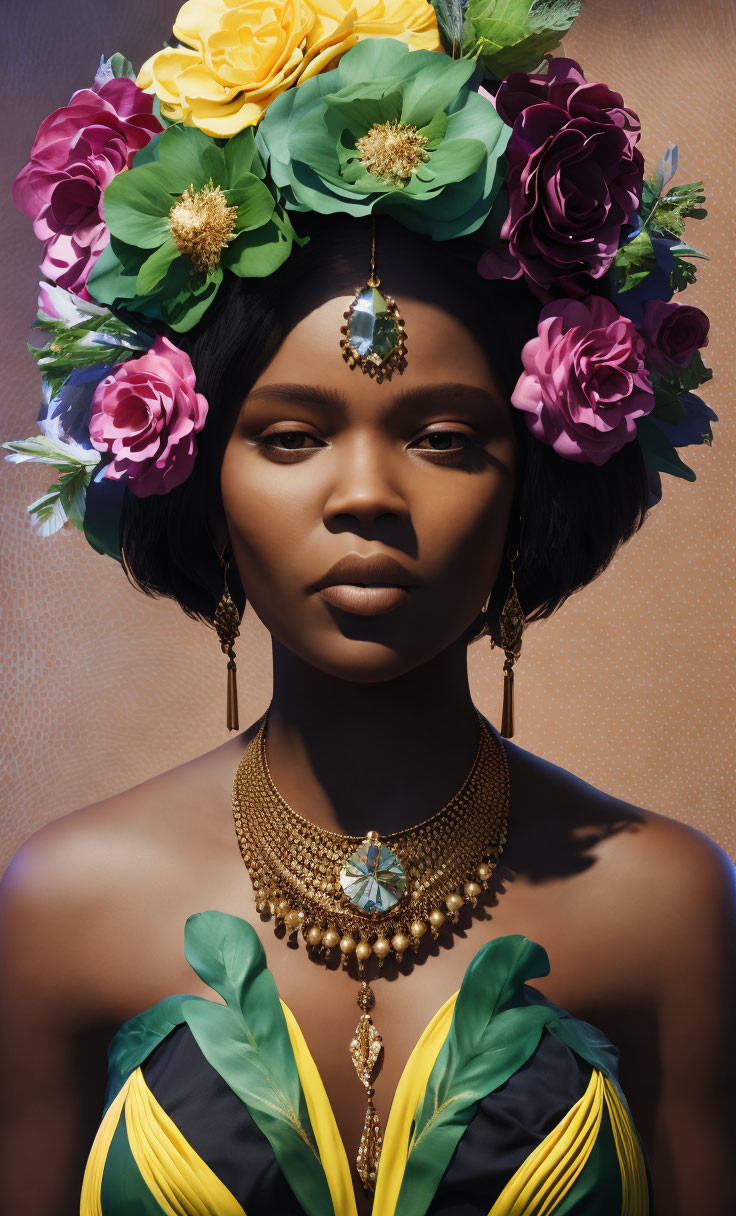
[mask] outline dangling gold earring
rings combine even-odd
[[[224,570],[224,591],[218,603],[213,622],[218,634],[222,651],[228,656],[227,675],[227,730],[239,730],[235,655],[232,645],[239,634],[239,616],[237,607],[230,594],[227,583],[227,572],[230,564],[224,557],[226,545],[219,557]]]
[[[504,737],[511,738],[514,732],[514,677],[513,664],[520,654],[524,624],[524,615],[515,586],[514,565],[519,556],[518,549],[514,556],[509,558],[511,573],[511,584],[502,610],[499,617],[501,645],[505,652],[504,673],[504,693],[500,733]],[[491,650],[496,645],[491,635],[490,640]]]

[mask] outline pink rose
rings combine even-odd
[[[644,302],[639,330],[647,345],[645,359],[648,367],[666,376],[672,374],[672,367],[687,367],[697,349],[707,345],[710,322],[708,316],[697,307],[649,299]]]
[[[92,399],[89,424],[90,442],[99,452],[113,452],[113,460],[108,464],[105,476],[114,479],[126,478],[131,491],[139,497],[166,493],[186,480],[192,470],[197,452],[195,433],[201,430],[207,417],[208,403],[203,395],[195,391],[195,374],[189,356],[171,343],[166,337],[159,336],[145,355],[121,364],[99,383]]]
[[[542,300],[548,300],[562,288],[565,294],[585,298],[585,277],[598,278],[606,271],[618,248],[621,229],[636,211],[641,200],[644,160],[636,144],[641,134],[638,116],[623,105],[622,96],[601,83],[586,82],[579,64],[571,58],[552,57],[546,74],[511,73],[499,86],[493,101],[499,115],[513,129],[505,152],[509,166],[506,182],[510,208],[500,232],[503,243],[481,255],[478,270],[486,278],[519,278],[523,272],[531,289]]]
[[[153,134],[163,129],[153,114],[153,96],[142,92],[131,79],[123,77],[111,79],[98,89],[82,89],[74,93],[68,105],[53,112],[41,123],[31,150],[31,158],[17,176],[11,190],[15,206],[33,221],[34,233],[46,244],[40,270],[48,279],[90,301],[85,285],[90,271],[109,238],[102,211],[103,190],[112,178],[131,165],[134,154],[148,143]]]
[[[603,297],[593,295],[584,300],[556,300],[542,307],[537,336],[526,343],[522,350],[523,371],[510,398],[513,406],[527,412],[526,423],[532,434],[567,459],[602,464],[637,435],[635,420],[654,409],[654,396],[643,362],[645,344],[632,322]]]

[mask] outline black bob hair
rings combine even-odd
[[[226,272],[215,300],[195,328],[184,335],[156,327],[190,355],[196,375],[196,386],[210,404],[206,425],[197,437],[198,453],[190,478],[167,494],[138,498],[126,491],[120,533],[124,569],[131,583],[146,594],[173,598],[190,617],[211,624],[223,587],[223,571],[212,538],[211,519],[224,520],[220,490],[220,465],[241,404],[296,319],[328,296],[314,294],[337,277],[346,295],[356,290],[356,254],[368,277],[370,230],[368,222],[312,215],[295,217],[295,226],[311,240],[293,251],[282,268],[266,280],[243,279]],[[527,622],[548,618],[570,595],[603,573],[618,549],[644,522],[649,502],[648,477],[639,443],[632,440],[600,466],[565,459],[529,433],[522,412],[509,405],[518,442],[518,471],[507,539],[507,553],[518,551],[514,579]],[[469,238],[434,243],[382,217],[376,224],[377,269],[393,265],[393,253],[415,258],[441,287],[436,299],[451,300],[450,307],[476,332],[508,399],[522,370],[521,349],[536,333],[541,304],[522,280],[486,281],[476,271],[478,245]],[[485,620],[480,616],[466,636],[469,642],[488,632],[498,641],[498,617],[510,585],[510,566],[503,561]],[[247,596],[231,563],[227,583],[241,613]]]

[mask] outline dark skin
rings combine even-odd
[[[479,342],[450,310],[415,296],[412,276],[396,266],[390,286],[400,301],[410,341],[406,373],[380,385],[343,364],[336,345],[347,297],[334,293],[292,329],[248,396],[225,450],[221,477],[223,517],[212,522],[221,548],[228,538],[249,603],[272,634],[274,682],[267,745],[269,767],[282,796],[304,816],[338,833],[395,832],[437,811],[462,784],[474,756],[478,723],[468,686],[464,632],[475,620],[506,558],[517,455],[509,410]],[[405,1062],[432,1015],[459,988],[468,965],[486,940],[521,932],[546,948],[551,970],[533,985],[556,1004],[599,1027],[620,1049],[620,1079],[651,1162],[655,1204],[666,1216],[691,1216],[707,1193],[709,1216],[730,1216],[736,1206],[733,1127],[736,905],[732,863],[711,839],[680,822],[614,798],[507,740],[511,785],[508,842],[493,883],[479,905],[403,961],[367,969],[377,997],[373,1016],[386,1045],[374,1099],[383,1127]],[[59,1195],[69,1196],[64,1216],[77,1210],[81,1173],[99,1118],[105,1079],[105,1046],[118,1024],[171,993],[189,992],[218,1001],[182,956],[183,924],[191,912],[214,908],[246,918],[260,936],[280,995],[295,1014],[320,1073],[352,1165],[366,1108],[347,1048],[357,1020],[358,975],[307,951],[258,915],[233,830],[230,797],[237,763],[259,722],[212,751],[123,793],[49,823],[18,852],[0,886],[5,981],[0,1012],[4,1089],[16,1118],[0,1141],[0,1208],[30,1216],[57,1216]],[[354,616],[325,603],[312,585],[344,554],[379,552],[395,557],[418,578],[407,603],[385,616]],[[370,1216],[372,1204],[354,1173],[357,1213]],[[39,1113],[44,1119],[43,1171],[39,1169]]]

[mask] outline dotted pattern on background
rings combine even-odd
[[[705,222],[690,221],[685,236],[711,256],[685,298],[709,312],[714,324],[706,360],[717,372],[702,393],[720,417],[713,448],[690,448],[685,456],[699,477],[694,485],[664,476],[664,497],[640,531],[594,584],[568,602],[555,619],[529,628],[516,670],[517,743],[623,799],[682,820],[705,832],[736,857],[733,786],[734,533],[733,528],[734,433],[730,387],[734,379],[731,214],[729,166],[733,164],[734,121],[727,54],[734,41],[735,13],[717,0],[651,5],[642,0],[586,0],[583,13],[564,43],[564,53],[580,60],[588,79],[609,82],[641,116],[649,171],[671,138],[680,144],[679,182],[703,178],[711,214]],[[44,822],[138,783],[221,743],[225,738],[225,662],[214,633],[188,619],[170,602],[147,599],[132,589],[115,563],[96,554],[76,531],[43,541],[32,536],[24,508],[50,485],[47,472],[3,462],[1,554],[4,583],[2,614],[5,662],[0,729],[4,774],[0,863]],[[4,157],[0,217],[8,291],[2,296],[5,375],[0,439],[34,434],[41,380],[24,346],[33,317],[40,246],[10,200],[9,183],[24,163],[40,120],[92,77],[101,53],[122,50],[137,66],[167,38],[179,3],[101,0],[83,7],[46,0],[33,6],[13,5],[6,22],[4,128],[10,136]],[[237,648],[241,720],[245,725],[263,712],[271,693],[269,636],[248,609]],[[478,705],[498,725],[502,698],[502,656],[484,640],[470,650],[471,686]]]

